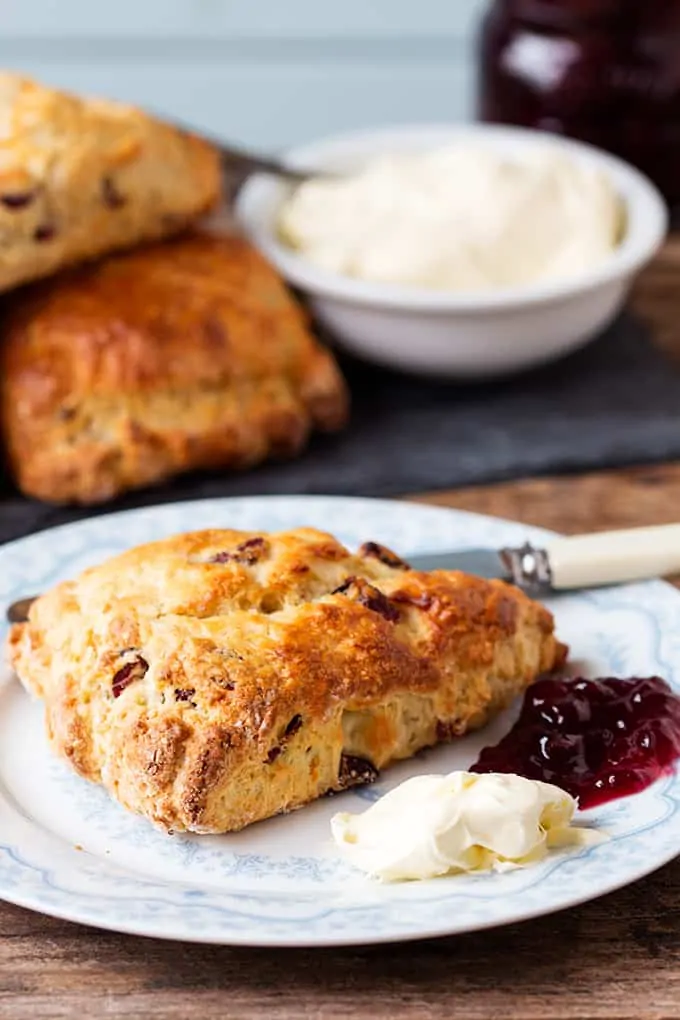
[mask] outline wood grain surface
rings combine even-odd
[[[547,918],[476,935],[383,947],[321,951],[231,949],[162,942],[96,931],[0,904],[0,1017],[10,1020],[43,1020],[47,1018],[150,1018],[288,1020],[338,1020],[342,1018],[416,1020],[454,1017],[458,1020],[590,1020],[669,1020],[680,1016],[680,867],[680,860],[640,883],[595,902]],[[680,516],[680,463],[575,477],[533,480],[417,497],[424,500],[543,525],[567,532],[677,521]],[[638,283],[635,296],[638,309],[655,323],[660,344],[680,356],[680,241],[673,241]]]

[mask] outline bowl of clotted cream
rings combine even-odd
[[[339,345],[364,358],[399,369],[455,378],[482,378],[510,373],[558,358],[595,338],[620,311],[635,275],[659,248],[669,225],[663,197],[649,180],[624,161],[582,143],[520,128],[476,124],[456,126],[417,126],[357,132],[292,150],[284,158],[290,166],[312,172],[310,178],[297,186],[262,174],[249,179],[237,199],[237,217],[251,239],[291,284],[303,292],[317,321]]]

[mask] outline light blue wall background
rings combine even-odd
[[[141,103],[239,142],[266,148],[277,148],[344,129],[388,123],[465,119],[472,110],[472,39],[485,0],[0,0],[0,65],[27,71],[56,84]]]

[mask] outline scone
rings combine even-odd
[[[541,673],[561,665],[567,651],[554,637],[551,613],[511,586],[452,572],[417,573],[387,549],[369,541],[354,556],[330,535],[305,528],[274,534],[211,530],[182,535],[133,549],[52,590],[33,603],[28,623],[13,626],[9,639],[10,662],[27,688],[44,701],[50,744],[83,776],[102,785],[123,805],[169,830],[223,833],[298,807],[330,791],[373,780],[384,766],[479,726],[505,706]]]
[[[332,431],[346,422],[348,395],[336,363],[309,332],[305,315],[273,270],[244,239],[197,233],[110,258],[29,287],[8,298],[0,360],[0,408],[10,466],[23,493],[51,502],[95,503],[191,469],[249,466],[273,455],[292,455],[301,449],[313,427]]]
[[[152,118],[133,107],[96,99],[82,99],[41,85],[17,74],[0,72],[0,291],[52,273],[57,269],[116,249],[177,232],[216,204],[221,190],[220,155],[208,143]]]

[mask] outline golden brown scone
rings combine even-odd
[[[97,99],[83,99],[48,88],[12,72],[0,73],[0,291],[50,274],[62,267],[144,241],[176,233],[215,205],[221,190],[220,156],[208,143],[154,119],[132,107]]]
[[[344,383],[335,362],[310,333],[303,313],[274,271],[245,240],[197,233],[104,260],[33,286],[9,297],[0,360],[0,407],[11,469],[24,493],[51,502],[94,503],[190,469],[248,466],[272,455],[290,455],[300,450],[313,426],[331,431],[346,422],[348,400]]]
[[[33,603],[28,623],[13,626],[9,639],[10,661],[26,687],[44,701],[50,742],[86,778],[103,784],[123,805],[168,829],[210,833],[237,830],[257,820],[294,809],[327,792],[374,779],[378,770],[423,748],[477,727],[506,705],[541,673],[562,664],[567,650],[554,637],[551,613],[511,586],[452,572],[413,572],[388,550],[369,542],[354,556],[328,534],[305,528],[272,535],[209,529],[138,547],[59,586]]]

